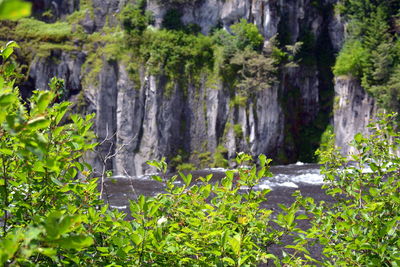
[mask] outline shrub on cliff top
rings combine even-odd
[[[367,56],[366,51],[362,46],[361,42],[355,40],[347,42],[337,57],[335,66],[333,67],[333,71],[336,76],[348,75],[352,75],[352,76],[357,78],[361,78],[363,73],[366,62]]]
[[[29,18],[25,18],[18,21],[18,24],[15,30],[16,35],[21,38],[31,39],[43,41],[58,42],[66,41],[72,34],[72,26],[65,22],[58,22],[50,24],[44,22]]]

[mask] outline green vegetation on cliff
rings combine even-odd
[[[181,21],[181,13],[176,9],[172,8],[167,11],[163,21],[163,29],[156,29],[150,25],[153,21],[150,14],[145,11],[146,1],[140,1],[135,5],[127,5],[121,13],[121,21],[126,34],[126,48],[132,51],[131,55],[139,58],[152,74],[164,74],[171,82],[180,84],[189,82],[196,83],[202,75],[214,76],[211,74],[217,71],[217,76],[224,81],[229,83],[234,87],[241,85],[246,90],[254,90],[254,87],[268,87],[274,78],[277,71],[277,66],[280,62],[277,53],[271,53],[278,49],[274,47],[268,51],[262,48],[264,39],[254,24],[249,23],[243,19],[239,22],[231,26],[232,34],[222,29],[216,30],[208,36],[199,33],[200,27],[192,24],[184,25]],[[248,80],[256,80],[259,82],[251,84]],[[241,57],[244,50],[246,58]]]
[[[333,70],[336,76],[345,75],[350,75],[359,79],[363,87],[377,100],[379,105],[390,110],[399,111],[400,91],[400,85],[398,77],[398,70],[400,67],[400,41],[398,38],[400,21],[399,17],[400,11],[400,5],[399,1],[348,0],[341,0],[338,5],[337,8],[341,14],[348,22],[348,36],[345,44],[337,59],[336,64]]]

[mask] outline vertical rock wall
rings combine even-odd
[[[347,144],[353,140],[355,134],[359,133],[368,134],[368,130],[367,126],[376,114],[377,107],[373,98],[366,93],[364,89],[360,85],[360,81],[350,77],[339,77],[335,79],[335,93],[334,116],[334,129],[336,137],[335,143],[340,147],[343,154],[348,155],[352,153],[354,149],[353,147],[349,147]]]
[[[176,155],[183,152],[189,155],[188,159],[199,164],[199,155],[206,153],[213,154],[219,145],[226,147],[228,158],[233,158],[237,152],[243,151],[256,155],[263,153],[282,163],[293,162],[301,159],[304,144],[308,144],[307,131],[319,123],[322,115],[329,114],[332,100],[324,96],[333,94],[333,86],[329,63],[324,62],[324,55],[332,57],[341,47],[343,40],[343,25],[333,11],[334,0],[316,1],[306,0],[200,0],[181,6],[183,23],[195,23],[201,26],[203,33],[207,33],[218,24],[229,30],[229,26],[243,18],[256,24],[267,42],[278,33],[282,44],[293,44],[299,41],[306,41],[309,36],[313,46],[295,67],[287,67],[282,70],[279,77],[280,82],[271,87],[259,90],[245,103],[240,105],[233,103],[235,91],[218,81],[210,85],[205,75],[199,84],[189,84],[184,88],[175,87],[167,93],[165,77],[148,75],[143,67],[140,71],[140,84],[134,83],[123,63],[103,60],[103,65],[93,84],[84,85],[80,82],[86,74],[82,67],[85,60],[84,52],[74,56],[65,51],[57,56],[60,60],[52,62],[50,58],[37,58],[32,65],[30,77],[37,87],[44,87],[50,76],[58,76],[67,80],[67,87],[76,93],[81,89],[89,111],[96,111],[96,131],[100,141],[107,139],[100,148],[103,155],[117,153],[107,167],[122,175],[138,175],[151,171],[145,162],[165,156],[170,159]],[[335,125],[337,129],[339,145],[364,125],[358,119],[368,117],[368,108],[373,104],[369,98],[358,93],[357,82],[338,79],[335,88],[340,100],[340,108],[335,110]],[[87,16],[82,24],[89,32],[101,29],[107,17],[112,26],[117,23],[117,15],[127,1],[111,0],[103,1],[93,0],[93,16]],[[160,25],[168,6],[155,0],[151,0],[146,7],[154,13],[156,25]],[[64,2],[74,6],[74,0]],[[347,98],[353,99],[347,104]]]

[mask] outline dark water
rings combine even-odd
[[[272,190],[267,196],[266,206],[272,208],[276,208],[278,203],[289,205],[294,201],[292,194],[299,189],[304,196],[310,196],[317,200],[332,201],[324,192],[321,188],[323,183],[323,179],[319,171],[319,166],[316,164],[308,164],[298,163],[296,164],[270,167],[274,176],[269,178],[263,178],[260,184],[255,188],[259,190],[267,188]],[[151,179],[150,176],[143,176],[139,177],[115,177],[107,179],[105,183],[105,198],[109,203],[112,208],[129,211],[129,200],[136,199],[138,195],[143,194],[147,196],[155,195],[163,191],[163,185]],[[224,169],[205,169],[192,172],[194,177],[205,176],[209,174],[213,174],[214,180],[221,179],[224,175]]]

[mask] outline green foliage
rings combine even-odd
[[[129,223],[123,220],[124,214],[108,210],[108,206],[101,200],[97,188],[97,179],[91,179],[91,167],[82,160],[82,155],[97,144],[90,143],[94,136],[90,130],[92,116],[82,117],[78,115],[69,115],[69,102],[56,103],[62,92],[63,84],[60,80],[54,79],[50,82],[51,91],[36,91],[26,104],[22,101],[14,84],[14,75],[12,66],[4,64],[1,69],[0,88],[0,180],[0,215],[1,219],[0,240],[0,264],[5,265],[41,266],[66,265],[104,266],[110,264],[122,264],[130,260],[126,253],[133,247],[129,240]],[[0,52],[4,63],[8,60],[16,44],[10,41]]]
[[[141,53],[142,57],[147,64],[151,73],[156,74],[164,74],[173,81],[178,82],[182,82],[186,77],[200,73],[202,70],[211,68],[213,64],[213,51],[211,38],[203,35],[195,35],[187,34],[181,31],[157,30],[148,30],[144,32],[141,49]]]
[[[241,93],[244,96],[250,96],[253,91],[260,90],[268,88],[275,82],[277,82],[278,65],[278,61],[269,53],[266,50],[262,53],[257,53],[256,51],[246,48],[244,51],[238,52],[234,54],[230,61],[231,65],[237,70],[237,74],[239,77],[237,85],[237,91]]]
[[[241,19],[239,23],[233,24],[231,27],[232,34],[228,33],[225,29],[218,30],[213,33],[213,37],[216,44],[221,45],[224,49],[224,58],[228,59],[234,55],[234,54],[247,48],[251,50],[255,50],[260,51],[264,40],[263,36],[259,32],[255,24],[248,23],[245,19]]]
[[[234,95],[236,96],[231,100],[230,105],[232,107],[237,106],[242,107],[246,107],[248,100],[248,96],[239,94],[238,95]]]
[[[162,24],[163,28],[170,30],[180,30],[184,29],[184,26],[182,22],[181,21],[182,14],[180,10],[176,9],[169,9],[164,16]]]
[[[69,102],[55,103],[62,92],[63,82],[54,78],[50,83],[51,91],[36,91],[29,101],[29,111],[25,106],[14,87],[14,73],[10,67],[1,68],[0,99],[1,108],[0,113],[0,214],[3,226],[0,232],[0,264],[7,265],[42,266],[56,265],[101,266],[115,265],[144,266],[207,265],[211,264],[229,266],[253,265],[278,258],[268,252],[270,246],[279,242],[284,235],[297,229],[294,216],[298,209],[296,204],[286,210],[274,221],[283,228],[278,230],[272,223],[272,210],[264,209],[260,206],[269,190],[253,191],[254,187],[262,177],[270,176],[269,163],[265,156],[259,156],[259,167],[245,168],[239,167],[236,174],[230,170],[220,182],[210,183],[211,175],[194,181],[191,175],[179,175],[184,184],[179,186],[175,183],[177,176],[168,178],[165,160],[148,162],[164,175],[152,177],[165,185],[165,192],[153,197],[140,196],[130,204],[132,220],[124,220],[125,215],[115,211],[110,211],[97,192],[98,180],[90,178],[91,167],[82,161],[82,155],[96,145],[89,143],[93,136],[90,130],[92,115],[85,118],[75,114],[68,116]],[[7,61],[17,45],[12,41],[0,50],[3,62]],[[237,160],[238,165],[247,164],[253,159],[245,154],[239,154]],[[246,188],[244,193],[238,194],[242,187]]]
[[[71,37],[72,33],[72,29],[71,25],[65,22],[58,22],[51,24],[46,23],[41,21],[29,18],[19,19],[17,26],[15,30],[15,34],[21,38],[26,39],[32,39],[42,41],[60,42],[65,41]]]
[[[344,46],[337,59],[334,69],[335,75],[351,75],[359,79],[362,85],[377,101],[380,106],[393,111],[398,111],[399,106],[396,102],[390,100],[392,95],[398,95],[398,89],[394,89],[391,81],[400,63],[400,50],[398,45],[398,30],[396,22],[400,5],[398,1],[343,0],[338,3],[338,9],[348,21],[348,38]]]
[[[32,4],[28,2],[20,0],[1,0],[0,3],[0,20],[9,19],[13,20],[22,18],[30,15],[31,13],[31,8]]]
[[[336,76],[347,75],[351,75],[355,77],[359,77],[362,75],[366,61],[367,55],[365,50],[362,45],[360,41],[352,41],[346,43],[343,48],[340,52],[337,58],[336,63],[333,69],[333,71]]]
[[[90,171],[90,166],[78,160],[86,151],[93,148],[95,144],[87,143],[93,136],[90,130],[92,116],[81,118],[77,115],[71,116],[72,123],[61,124],[68,109],[69,103],[55,104],[56,98],[60,95],[61,83],[55,78],[50,84],[52,91],[36,91],[30,99],[29,111],[19,98],[18,91],[14,86],[13,72],[8,66],[6,71],[2,70],[0,89],[0,101],[2,108],[0,112],[0,165],[1,169],[0,176],[0,215],[2,219],[1,239],[0,247],[6,248],[0,256],[1,265],[5,263],[12,258],[15,264],[44,263],[50,258],[54,260],[56,252],[71,248],[78,249],[89,246],[94,242],[91,236],[81,234],[85,228],[79,224],[84,221],[82,215],[90,205],[96,205],[97,196],[94,192],[97,186],[96,180],[76,180],[78,171],[85,172]],[[4,61],[8,59],[17,44],[10,42],[0,51]]]
[[[136,253],[140,256],[137,265],[145,265],[149,264],[166,266],[173,265],[204,266],[215,265],[234,266],[253,265],[277,258],[268,252],[268,248],[282,237],[286,231],[295,230],[294,214],[297,210],[296,205],[288,209],[275,221],[283,227],[281,231],[272,226],[272,210],[261,209],[260,205],[269,190],[257,191],[252,190],[261,177],[269,176],[268,163],[264,155],[259,157],[260,166],[258,170],[254,167],[250,169],[240,167],[237,174],[231,171],[227,172],[225,178],[214,184],[208,183],[213,176],[210,175],[195,182],[190,174],[186,175],[182,174],[166,179],[158,176],[153,178],[158,181],[163,181],[166,187],[166,193],[153,197],[139,197],[138,201],[130,203],[132,215],[137,221],[137,225],[133,235],[134,240],[140,248]],[[237,159],[239,165],[252,160],[250,156],[241,153]],[[175,182],[179,177],[183,182],[184,186],[177,186]],[[239,193],[241,185],[249,188],[243,193]]]
[[[239,50],[243,49],[247,47],[250,47],[255,50],[260,50],[263,44],[264,39],[263,37],[258,30],[257,26],[255,24],[249,23],[245,19],[241,19],[240,22],[235,24],[231,26],[232,33],[234,34],[236,41],[236,45]]]
[[[138,35],[142,33],[152,21],[151,15],[145,11],[146,1],[139,1],[134,5],[130,4],[126,5],[121,13],[120,18],[122,25],[127,32],[131,35]]]
[[[356,151],[349,159],[344,158],[337,149],[332,146],[318,153],[323,165],[322,172],[326,182],[324,186],[328,195],[332,196],[336,201],[330,204],[322,202],[318,204],[311,198],[298,197],[298,201],[303,203],[307,215],[311,223],[310,229],[300,235],[294,248],[300,252],[308,244],[316,243],[322,246],[323,261],[318,264],[325,266],[396,266],[400,261],[399,241],[400,237],[400,197],[399,193],[400,185],[399,180],[400,162],[396,153],[399,148],[399,134],[395,129],[395,115],[390,115],[385,117],[377,123],[369,125],[373,135],[366,137],[357,133],[352,144]],[[319,263],[307,256],[305,260],[297,257],[298,262]]]
[[[135,6],[128,6],[122,13],[121,19],[126,33],[126,46],[132,56],[137,57],[140,62],[147,67],[151,74],[164,75],[168,78],[166,94],[174,88],[186,88],[189,83],[196,85],[204,75],[214,76],[217,72],[228,83],[236,87],[236,82],[244,81],[238,84],[239,90],[243,91],[270,86],[274,79],[280,59],[276,57],[275,43],[261,51],[264,39],[254,24],[249,23],[243,19],[238,23],[231,26],[232,34],[224,30],[219,30],[208,36],[199,33],[201,29],[196,25],[184,25],[181,21],[181,15],[179,10],[175,8],[168,9],[163,22],[163,29],[157,30],[152,28],[140,3]],[[242,55],[244,49],[246,53]]]
[[[211,156],[212,156],[211,152],[207,151],[207,152],[200,153],[198,154],[198,158],[200,162],[200,167],[202,168],[206,168],[211,165],[212,160]]]
[[[226,160],[228,151],[224,146],[220,145],[216,148],[216,150],[213,157],[214,161],[212,165],[212,167],[218,167],[227,168],[229,165],[229,163],[227,159]]]
[[[190,163],[182,163],[178,165],[177,164],[176,170],[180,172],[185,171],[192,171],[196,169],[195,165]]]
[[[235,134],[235,137],[239,139],[243,138],[243,133],[242,126],[239,124],[234,124],[233,126],[233,130]]]
[[[324,152],[325,152],[333,146],[335,141],[333,125],[328,125],[326,129],[321,136],[319,152],[319,156],[320,155]],[[321,158],[319,158],[319,161],[324,160]]]

